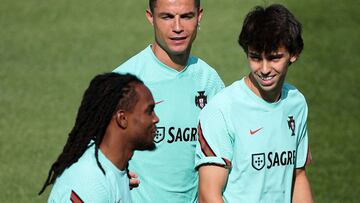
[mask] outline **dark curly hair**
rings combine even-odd
[[[239,37],[238,42],[245,52],[248,53],[248,49],[251,48],[260,53],[264,52],[267,54],[277,50],[280,46],[284,46],[291,55],[300,54],[304,46],[301,34],[302,32],[302,27],[300,23],[288,9],[281,5],[277,4],[274,4],[267,7],[256,6],[251,12],[249,12],[244,20],[242,29]]]

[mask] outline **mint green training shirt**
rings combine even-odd
[[[126,171],[121,171],[109,160],[103,154],[99,148],[98,159],[106,173],[106,175],[104,175],[96,163],[95,152],[95,145],[93,144],[83,154],[76,163],[74,163],[61,174],[56,180],[48,200],[49,203],[64,203],[75,202],[79,203],[83,202],[110,203],[130,203],[131,201],[129,186],[129,180]]]
[[[304,96],[294,87],[285,83],[283,87],[280,100],[275,103],[269,103],[254,94],[248,87],[243,79],[234,83],[216,95],[210,103],[201,111],[199,129],[199,140],[196,150],[196,168],[204,164],[214,164],[229,168],[228,180],[223,192],[223,199],[227,202],[233,203],[242,202],[252,203],[265,202],[291,202],[292,182],[295,168],[301,168],[305,166],[309,154],[307,128],[307,106]]]
[[[199,113],[201,109],[224,85],[216,71],[203,61],[196,57],[190,57],[186,66],[180,73],[159,61],[152,51],[150,45],[142,51],[128,60],[119,67],[114,70],[114,72],[123,73],[130,73],[139,77],[152,92],[154,99],[156,103],[155,111],[160,120],[157,126],[157,134],[154,141],[156,143],[157,149],[153,151],[136,151],[129,164],[129,169],[135,172],[139,175],[140,183],[139,187],[131,190],[131,195],[134,202],[138,203],[155,203],[160,202],[189,203],[197,201],[197,174],[194,168],[194,160],[195,148],[197,140],[197,126]]]

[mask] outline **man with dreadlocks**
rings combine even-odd
[[[83,97],[74,126],[69,135],[67,142],[64,147],[63,151],[52,165],[44,185],[39,194],[43,192],[48,185],[54,184],[48,202],[131,202],[129,191],[129,179],[127,175],[127,167],[129,159],[132,157],[134,150],[147,150],[156,149],[153,141],[156,130],[156,124],[159,120],[154,111],[155,104],[152,95],[147,87],[135,76],[129,74],[123,75],[115,73],[107,73],[96,76],[91,82]]]

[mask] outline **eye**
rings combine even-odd
[[[186,14],[179,16],[183,19],[187,19],[188,20],[193,19],[195,15],[191,13],[190,14]]]
[[[162,14],[161,13],[160,18],[164,20],[169,20],[173,18],[174,18],[174,16],[169,14]]]
[[[254,55],[249,55],[249,58],[253,61],[260,61],[261,59],[261,57]]]
[[[282,54],[279,54],[275,55],[271,55],[267,58],[270,60],[274,62],[276,62],[280,61],[280,59],[284,56]]]
[[[155,105],[151,105],[147,110],[147,114],[150,115],[152,115],[154,112]]]

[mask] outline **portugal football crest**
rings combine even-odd
[[[288,116],[289,120],[288,121],[288,126],[290,130],[291,128],[292,133],[291,136],[294,136],[295,134],[295,119],[294,121],[293,116]]]
[[[157,143],[162,142],[160,141],[164,140],[165,136],[165,127],[157,127],[156,132],[156,134],[154,138],[154,142]]]
[[[200,95],[196,96],[195,97],[195,102],[196,106],[197,106],[201,109],[203,109],[207,103],[207,97],[204,93],[206,92],[204,91],[198,91],[198,94]]]
[[[264,153],[260,153],[258,154],[252,154],[252,164],[253,168],[257,170],[261,170],[265,165],[265,155]]]

